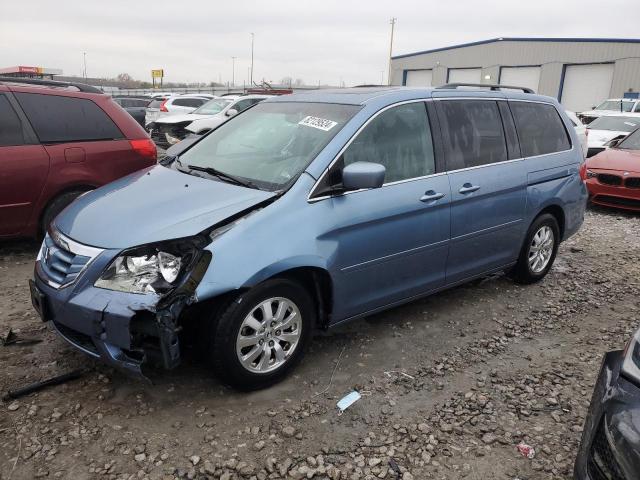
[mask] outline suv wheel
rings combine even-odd
[[[531,225],[529,229],[517,263],[511,273],[512,278],[518,283],[529,284],[537,282],[544,278],[552,266],[556,256],[559,244],[560,237],[560,233],[557,221],[553,215],[549,214],[544,214],[537,217]]]
[[[39,235],[41,239],[47,232],[49,226],[56,216],[74,200],[86,191],[80,190],[74,190],[62,194],[55,198],[50,203],[45,210],[42,216]]]
[[[232,386],[242,390],[253,390],[270,386],[282,379],[301,359],[315,323],[315,315],[314,302],[305,289],[296,283],[285,279],[275,279],[266,282],[239,296],[224,309],[217,320],[210,350],[215,370],[224,381]]]

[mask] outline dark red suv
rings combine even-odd
[[[45,231],[51,220],[80,194],[110,182],[135,171],[155,164],[157,159],[156,147],[141,126],[124,110],[108,96],[87,85],[47,81],[0,78],[0,237],[39,236]]]

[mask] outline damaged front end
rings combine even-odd
[[[118,252],[82,245],[53,230],[46,236],[36,262],[34,280],[31,284],[32,302],[43,321],[51,321],[54,328],[66,341],[85,353],[136,376],[146,378],[142,367],[151,364],[159,364],[168,369],[176,367],[180,362],[179,334],[182,328],[181,317],[185,309],[197,301],[195,292],[211,261],[211,253],[204,248],[211,241],[203,234],[183,239],[155,243]]]
[[[147,127],[154,143],[162,148],[169,148],[193,133],[185,129],[192,121],[183,121],[185,122],[168,123],[156,122],[150,123]]]

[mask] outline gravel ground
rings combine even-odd
[[[90,369],[82,378],[17,400],[0,404],[0,479],[62,478],[151,479],[195,478],[236,479],[426,479],[531,479],[570,478],[585,414],[603,352],[622,347],[639,321],[640,216],[599,209],[589,211],[582,231],[562,245],[554,268],[543,282],[529,287],[517,286],[503,276],[494,276],[350,324],[316,337],[304,361],[289,379],[268,390],[244,395],[226,388],[194,361],[160,377],[151,385],[134,381],[75,352],[36,318],[29,303],[27,280],[31,275],[36,245],[23,242],[0,243],[0,333],[11,328],[20,335],[44,339],[38,345],[0,347],[0,392],[82,366]],[[356,388],[363,397],[339,416],[336,401]],[[526,458],[515,448],[522,441],[536,448],[535,458]]]

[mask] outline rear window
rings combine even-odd
[[[10,146],[21,145],[25,143],[21,121],[4,94],[0,96],[0,146]]]
[[[453,170],[507,161],[507,149],[502,122],[496,101],[456,100],[448,100],[440,102],[443,115],[443,124],[444,140],[447,151],[447,170]]]
[[[123,138],[123,134],[107,114],[91,100],[78,98],[49,95],[25,93],[15,93],[16,96],[41,142],[46,143],[60,143],[78,141],[105,140]]]
[[[568,150],[572,147],[564,124],[555,107],[551,105],[527,102],[509,102],[517,126],[522,155],[526,157],[541,155]]]
[[[191,107],[196,108],[202,105],[207,101],[206,99],[192,98],[179,98],[172,101],[172,105],[178,106]]]

